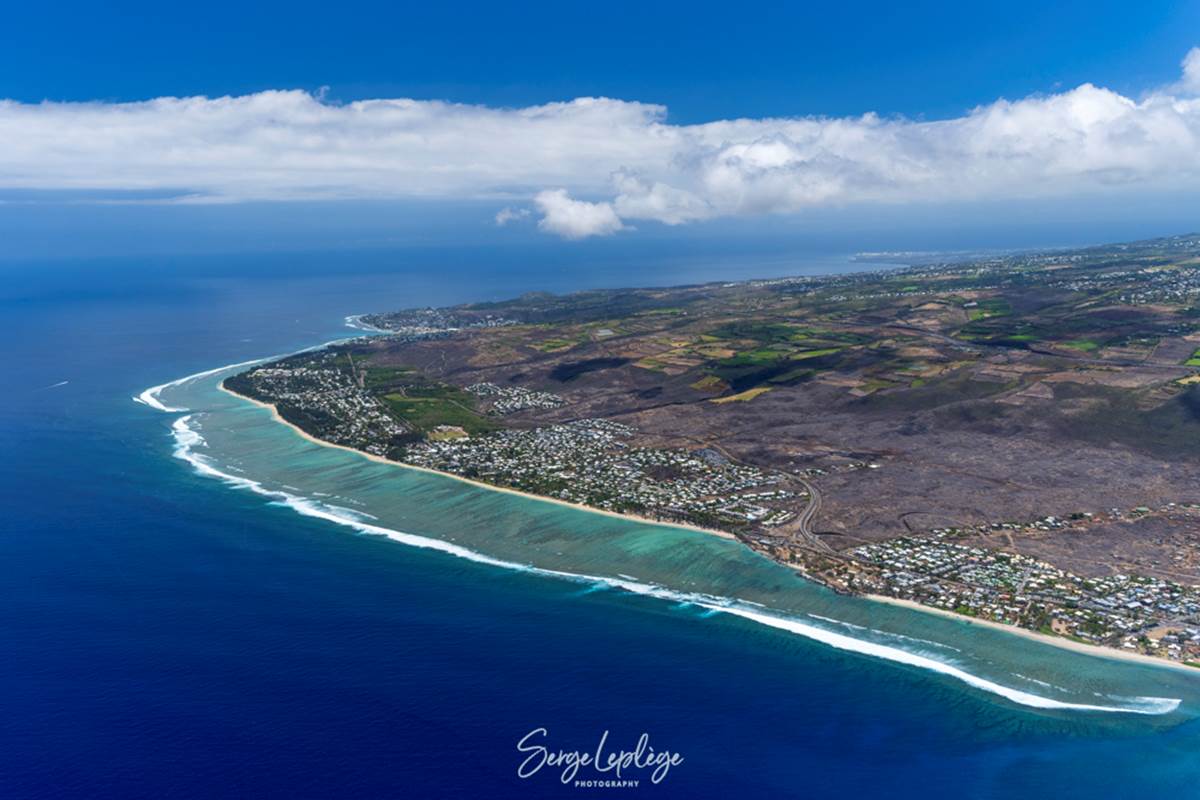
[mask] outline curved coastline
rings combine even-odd
[[[171,387],[180,386],[185,383],[220,373],[224,371],[252,365],[278,357],[277,355],[227,365],[200,372],[150,387],[132,397],[133,401],[150,407],[156,410],[167,413],[183,413],[189,410],[185,408],[166,406],[159,398],[161,392]]]
[[[175,455],[191,464],[198,472],[273,499],[301,514],[325,520],[369,534],[378,535],[418,548],[431,549],[486,565],[570,581],[620,589],[634,594],[696,606],[710,612],[740,617],[764,626],[786,631],[837,649],[917,668],[945,676],[1025,707],[1042,710],[1076,711],[1153,716],[1168,714],[1176,710],[1182,702],[1177,698],[1146,696],[1115,698],[1126,704],[1113,706],[1059,700],[1019,689],[976,675],[959,666],[919,653],[840,633],[794,618],[770,613],[729,598],[677,590],[629,578],[592,575],[529,565],[492,557],[460,545],[375,524],[335,510],[318,501],[267,487],[253,479],[228,474],[210,464],[207,458],[192,451],[195,446],[204,444],[204,438],[189,426],[190,414],[178,418],[172,425],[177,443]]]
[[[423,549],[431,549],[487,565],[617,589],[739,617],[842,650],[934,672],[1030,709],[1099,712],[1106,714],[1158,716],[1174,712],[1183,703],[1179,697],[1146,696],[1141,693],[1091,694],[1117,702],[1114,706],[1059,699],[1029,692],[974,674],[953,661],[945,661],[920,652],[835,632],[784,612],[774,613],[760,604],[726,596],[678,590],[620,575],[616,577],[590,575],[504,560],[440,539],[407,533],[365,521],[353,511],[332,506],[315,499],[268,487],[253,479],[221,471],[193,447],[206,445],[204,438],[189,425],[191,415],[177,418],[172,426],[176,443],[175,456],[189,463],[198,473],[268,497],[302,515],[316,517],[366,533],[379,535]],[[533,495],[372,456],[361,451],[319,440],[281,418],[272,406],[225,389],[218,382],[212,387],[239,401],[261,407],[304,439],[322,447],[345,450],[384,464],[452,478],[487,489],[656,526],[669,525],[653,520],[634,520],[624,515]],[[1025,634],[1037,642],[1107,660],[1136,661],[1139,666],[1180,667],[1169,662],[1068,642],[994,623],[986,626],[1003,633]],[[146,390],[132,399],[166,413],[183,413],[189,409],[170,408],[157,395],[169,387],[177,387],[239,367],[264,361],[271,357],[206,370]],[[712,534],[705,529],[675,524],[676,528]],[[892,598],[864,598],[904,606]],[[938,611],[915,605],[911,609],[929,613]],[[901,634],[873,631],[881,635],[908,638]],[[972,621],[950,614],[962,624]],[[810,613],[814,619],[827,619]]]
[[[664,521],[627,513],[610,511],[542,495],[534,494],[469,478],[451,473],[397,461],[318,438],[283,418],[275,405],[242,395],[226,387],[222,381],[220,390],[239,399],[269,410],[274,420],[286,426],[303,438],[318,445],[335,448],[350,452],[370,460],[402,468],[441,476],[490,490],[517,495],[527,499],[564,506],[587,512],[649,524],[671,527],[715,536],[734,541],[741,541],[734,535],[724,531],[670,521]]]
[[[737,537],[726,532],[679,523],[660,521],[631,514],[609,511],[475,480],[450,473],[397,461],[318,438],[282,417],[275,405],[242,395],[226,387],[222,381],[220,390],[240,400],[267,410],[275,421],[285,426],[304,439],[318,445],[343,450],[376,462],[456,480],[481,488],[520,496],[527,499],[556,504],[587,512],[649,524],[667,526],[738,541]],[[1111,648],[1079,642],[990,620],[973,618],[899,598],[867,593],[864,599],[952,619],[963,624],[975,624],[1063,649],[1098,657],[1178,670],[1195,674],[1197,669],[1184,664],[1137,653],[1130,653]]]

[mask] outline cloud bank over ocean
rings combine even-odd
[[[647,220],[675,226],[720,217],[797,213],[813,208],[865,203],[916,203],[1083,196],[1153,189],[1200,190],[1200,47],[1186,54],[1179,81],[1133,98],[1090,84],[1057,93],[993,101],[956,118],[934,121],[876,116],[737,119],[690,125],[671,125],[664,106],[606,98],[585,98],[524,108],[497,108],[408,99],[384,99],[335,104],[303,91],[270,91],[238,97],[161,98],[135,103],[0,103],[0,189],[116,193],[155,193],[155,202],[219,202],[406,198],[497,199],[497,224],[519,224],[536,216],[540,231],[570,239],[613,234]]]

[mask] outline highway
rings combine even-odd
[[[822,499],[820,492],[811,482],[797,476],[796,480],[803,485],[809,496],[809,503],[799,515],[795,524],[794,533],[803,538],[806,544],[817,549],[831,551],[831,548],[816,536],[812,529],[812,523],[821,507]]]

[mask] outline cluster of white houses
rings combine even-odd
[[[516,386],[502,387],[486,381],[465,387],[467,391],[483,399],[489,403],[486,410],[497,415],[505,415],[530,409],[552,409],[560,407],[566,403],[560,395]]]
[[[739,523],[779,524],[791,516],[790,510],[773,507],[767,503],[793,498],[796,494],[779,486],[785,477],[748,466],[702,458],[684,449],[631,448],[627,441],[635,432],[631,427],[610,420],[588,419],[531,429],[508,429],[475,438],[425,442],[409,446],[404,454],[407,462],[608,510],[640,512],[663,518],[710,522],[722,519]]]
[[[340,369],[305,366],[289,367],[268,366],[255,369],[247,375],[256,396],[266,397],[293,416],[301,416],[321,423],[320,437],[335,443],[359,448],[376,455],[386,455],[388,441],[407,432],[408,428],[394,417],[382,403],[360,388],[350,376]]]
[[[874,577],[883,582],[870,586],[870,590],[977,617],[1055,633],[1091,643],[1111,646],[1182,660],[1200,660],[1200,589],[1157,578],[1119,574],[1096,579],[1079,576],[1037,559],[1015,553],[964,546],[937,536],[930,538],[901,537],[852,549],[848,555],[875,568]]]

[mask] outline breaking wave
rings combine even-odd
[[[182,378],[148,388],[132,398],[136,402],[146,405],[159,411],[170,413],[186,413],[189,409],[181,407],[173,407],[165,405],[160,398],[161,393],[166,389],[184,385],[193,381],[214,375],[224,371],[255,364],[277,357],[278,356],[270,356],[265,358],[261,358],[223,366],[186,376]]]
[[[956,652],[961,652],[960,649],[946,644],[926,639],[876,629],[811,613],[809,612],[808,617],[855,630],[864,631],[882,636],[931,646]]]
[[[970,673],[958,666],[922,654],[858,638],[789,617],[766,613],[761,606],[714,595],[678,591],[627,576],[604,577],[554,570],[495,558],[456,544],[376,525],[358,512],[279,489],[270,489],[258,481],[219,470],[205,454],[196,451],[207,444],[195,427],[192,414],[175,419],[172,426],[175,442],[174,455],[190,464],[197,473],[223,481],[231,487],[252,491],[300,514],[345,526],[364,534],[383,536],[406,545],[440,552],[481,564],[587,584],[590,588],[611,588],[702,608],[705,615],[726,614],[798,635],[834,648],[926,670],[945,676],[1020,705],[1037,709],[1158,715],[1173,712],[1182,702],[1175,698],[1145,697],[1111,698],[1117,705],[1068,702],[1016,689]],[[157,393],[164,388],[242,365],[230,365],[149,389],[134,399],[161,410],[176,411],[159,403]]]
[[[167,413],[185,413],[191,409],[180,407],[169,407],[161,401],[161,393],[168,389],[184,385],[222,372],[278,359],[285,356],[316,351],[361,337],[349,337],[334,340],[298,350],[288,354],[278,354],[226,365],[192,374],[169,382],[153,386],[132,397],[133,401]],[[366,331],[387,333],[387,331],[362,324],[354,324],[350,321],[358,317],[346,317],[346,325]]]
[[[736,607],[722,609],[727,613],[753,620],[762,624],[799,634],[836,648],[869,655],[928,670],[955,678],[969,685],[1003,697],[1019,704],[1042,709],[1061,709],[1148,714],[1164,714],[1175,710],[1180,705],[1180,699],[1151,697],[1121,698],[1127,701],[1126,705],[1114,706],[1074,703],[1052,699],[1006,686],[970,673],[954,665],[916,653],[863,640],[791,619]]]
[[[388,334],[393,332],[392,331],[372,325],[363,321],[363,315],[351,315],[344,318],[344,322],[346,326],[352,328],[372,333]]]

